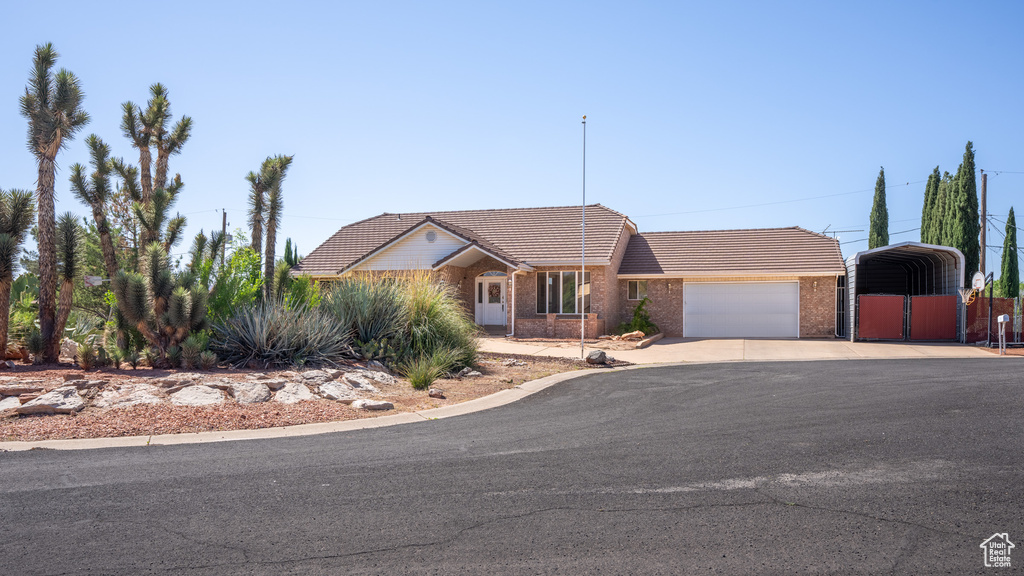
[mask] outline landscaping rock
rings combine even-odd
[[[165,398],[160,388],[146,383],[131,383],[121,388],[105,390],[98,395],[92,404],[98,408],[126,407],[145,404],[156,404],[164,402]]]
[[[319,387],[318,391],[321,396],[330,400],[334,400],[350,404],[359,398],[356,391],[346,384],[338,382],[327,382]]]
[[[463,377],[471,378],[478,377],[482,376],[482,373],[478,371],[472,370],[470,370],[464,374]]]
[[[29,393],[41,392],[44,387],[26,382],[25,384],[14,384],[0,385],[0,396],[16,396]]]
[[[237,402],[243,404],[251,404],[269,401],[272,396],[270,388],[263,383],[259,382],[232,382],[230,392]]]
[[[510,367],[515,367],[526,366],[527,364],[526,362],[514,359],[508,359],[501,363],[503,366]]]
[[[233,386],[233,382],[229,380],[225,379],[220,379],[218,380],[206,380],[202,382],[202,386],[203,385],[225,391],[230,391]]]
[[[260,382],[268,387],[272,390],[278,390],[285,386],[289,381],[282,379],[269,379],[267,380],[261,380]]]
[[[307,400],[313,400],[315,397],[305,385],[297,382],[289,382],[274,394],[274,401],[286,404],[292,404]]]
[[[377,371],[364,370],[359,373],[360,376],[373,381],[379,384],[390,385],[397,384],[398,382],[397,378],[388,373]]]
[[[587,364],[602,364],[606,363],[607,356],[605,352],[601,350],[595,350],[587,355],[586,360]]]
[[[346,371],[345,370],[330,368],[326,368],[322,370],[333,380],[336,380],[344,375]]]
[[[370,380],[362,375],[354,373],[346,373],[343,378],[343,381],[350,386],[358,390],[375,393],[379,391],[370,381]]]
[[[67,385],[72,385],[81,390],[99,387],[108,384],[109,380],[97,380],[78,379],[72,380],[66,382]]]
[[[20,407],[21,405],[20,399],[16,396],[3,397],[5,398],[0,399],[0,412],[7,410],[15,409]]]
[[[428,396],[434,398],[441,399],[445,399],[446,397],[444,394],[443,390],[435,388],[431,388],[428,392]]]
[[[390,410],[394,408],[394,405],[390,402],[366,399],[361,399],[354,401],[351,405],[354,408],[366,410]]]
[[[73,359],[77,359],[78,344],[70,339],[66,338],[61,342],[60,355],[62,357]]]
[[[224,402],[225,398],[222,391],[203,385],[196,385],[186,387],[170,395],[170,400],[174,405],[191,406],[203,406],[217,404]]]
[[[372,360],[366,363],[366,368],[369,370],[381,372],[388,374],[391,374],[391,371],[380,362],[376,360]]]
[[[82,410],[85,406],[85,401],[79,396],[77,388],[70,386],[66,386],[54,390],[48,393],[44,394],[17,408],[18,414],[69,414]]]
[[[333,379],[325,370],[312,370],[301,373],[300,379],[306,383],[312,385],[320,385]]]

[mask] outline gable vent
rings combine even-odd
[[[436,232],[432,230],[428,231],[427,231],[425,236],[427,241],[427,242],[432,243],[436,240],[437,236]]]

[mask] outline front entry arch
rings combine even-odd
[[[475,295],[475,322],[479,325],[506,325],[507,321],[506,308],[506,296],[507,274],[499,271],[490,271],[482,274],[476,278]]]

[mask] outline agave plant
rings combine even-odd
[[[76,357],[79,366],[82,370],[87,371],[91,370],[95,367],[96,359],[96,353],[91,343],[87,343],[85,344],[79,345]]]
[[[203,346],[200,340],[191,334],[182,344],[181,349],[181,367],[187,370],[195,368],[199,365],[201,353],[203,352]]]
[[[213,352],[209,350],[204,350],[200,355],[199,362],[201,370],[208,371],[215,367],[218,361],[217,355]]]

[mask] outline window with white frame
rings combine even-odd
[[[629,280],[627,283],[627,300],[641,300],[647,297],[647,280]]]
[[[537,314],[553,313],[572,314],[582,312],[587,313],[591,312],[590,272],[585,272],[581,281],[581,273],[576,271],[537,272]]]

